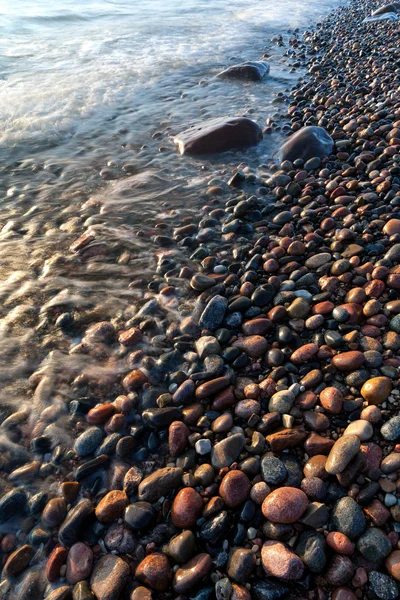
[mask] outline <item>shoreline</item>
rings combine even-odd
[[[359,25],[376,4],[354,0],[335,11],[305,35],[305,42],[292,40],[292,48],[309,58],[309,74],[293,88],[285,119],[293,132],[310,125],[325,128],[337,146],[331,156],[270,165],[267,182],[240,164],[229,187],[210,185],[199,219],[187,217],[172,233],[162,221],[154,229],[158,263],[145,303],[116,315],[113,320],[76,320],[74,314],[53,307],[51,314],[57,329],[70,341],[70,370],[41,368],[30,377],[35,412],[17,411],[2,422],[4,451],[22,439],[29,445],[16,462],[6,460],[0,508],[0,523],[15,526],[1,538],[3,569],[1,600],[152,600],[174,598],[196,600],[272,600],[283,598],[314,600],[394,599],[399,596],[400,566],[400,392],[399,388],[400,342],[400,20]],[[103,249],[89,229],[70,246],[79,261],[102,255]],[[75,423],[74,447],[51,437],[58,422]],[[67,416],[60,402],[51,404],[52,377],[62,383]],[[77,372],[73,356],[86,355],[89,368]],[[40,477],[42,490],[31,496],[28,485]]]

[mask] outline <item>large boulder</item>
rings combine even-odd
[[[243,63],[231,66],[218,74],[217,77],[224,79],[236,79],[244,81],[260,81],[269,73],[270,69],[269,63],[265,61],[248,61]]]
[[[398,3],[392,3],[380,7],[371,14],[373,17],[388,13],[396,13],[398,12],[400,8],[400,4]]]
[[[327,156],[332,152],[334,144],[333,140],[329,134],[323,128],[316,126],[307,126],[302,128],[290,137],[280,148],[277,153],[278,158],[282,162],[286,160],[293,161],[297,159],[302,159],[306,161],[312,158],[317,157],[321,158]]]
[[[175,138],[174,142],[178,147],[181,154],[198,155],[223,152],[233,149],[238,149],[256,145],[262,138],[262,130],[255,122],[250,119],[242,117],[226,118],[218,118],[209,120],[184,131]]]

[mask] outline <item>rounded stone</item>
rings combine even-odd
[[[58,525],[63,522],[67,513],[67,507],[64,498],[52,498],[46,505],[41,516],[46,524],[51,527],[54,527]]]
[[[276,577],[279,579],[287,581],[295,581],[301,579],[304,571],[304,565],[300,558],[290,549],[286,545],[279,541],[270,540],[264,543],[261,552],[261,557],[262,565],[267,576],[268,577]]]
[[[150,526],[154,519],[154,511],[152,506],[150,503],[143,501],[138,501],[127,506],[125,510],[124,517],[125,523],[134,530],[142,530],[146,529]]]
[[[246,500],[249,495],[251,484],[246,474],[238,470],[231,470],[223,478],[220,485],[219,492],[220,495],[223,499],[226,505],[231,508],[235,508],[241,505]]]
[[[359,438],[361,442],[366,441],[372,438],[374,432],[373,427],[368,421],[360,419],[352,422],[346,429],[343,434],[343,436],[351,435],[355,435]]]
[[[262,505],[262,511],[265,518],[275,523],[281,523],[286,524],[296,522],[303,514],[307,508],[308,504],[308,500],[306,494],[302,491],[296,488],[290,487],[283,487],[271,492],[265,499]]]
[[[326,538],[327,543],[337,554],[352,555],[354,552],[355,546],[347,536],[340,532],[331,531]]]
[[[83,457],[92,454],[99,447],[102,442],[104,435],[103,431],[97,427],[90,427],[80,435],[76,440],[74,445],[74,449],[78,456]]]
[[[92,570],[93,558],[93,552],[88,546],[81,542],[78,542],[73,545],[69,551],[67,561],[67,567],[66,576],[68,583],[75,584],[88,578]]]
[[[335,415],[340,413],[342,409],[343,401],[343,396],[342,392],[338,389],[334,387],[328,387],[321,391],[320,396],[320,402],[324,409],[328,412]]]
[[[261,464],[261,470],[264,481],[268,484],[277,485],[281,483],[286,479],[287,475],[287,470],[285,466],[282,461],[272,455],[267,455],[262,458]]]
[[[187,530],[172,539],[169,543],[168,549],[168,553],[171,557],[176,563],[181,564],[187,562],[188,558],[192,557],[194,553],[196,545],[195,537],[192,531]]]
[[[360,439],[355,435],[347,435],[338,439],[333,446],[330,452],[324,469],[330,474],[338,474],[342,472],[350,462],[358,453],[360,449]]]
[[[103,523],[110,523],[122,515],[129,501],[125,492],[118,490],[113,490],[105,495],[99,503],[95,510],[96,518]]]
[[[385,564],[386,568],[391,576],[395,578],[398,581],[400,581],[400,550],[394,550],[386,559]]]
[[[346,372],[350,372],[355,370],[362,366],[364,362],[365,358],[363,353],[359,351],[348,351],[350,352],[345,352],[335,355],[332,359],[332,363],[339,371]]]
[[[202,511],[203,507],[203,500],[199,493],[194,488],[188,487],[179,491],[174,499],[171,511],[171,520],[176,527],[184,529],[189,529],[194,526]]]
[[[361,535],[357,542],[357,549],[366,559],[372,562],[381,560],[389,554],[392,548],[389,538],[379,529],[375,527],[370,527]]]
[[[196,555],[176,571],[173,582],[173,588],[176,593],[181,594],[186,594],[196,588],[201,583],[211,570],[213,563],[210,555],[206,553]]]
[[[173,576],[173,573],[168,559],[166,555],[161,553],[153,553],[145,557],[139,564],[136,570],[135,577],[137,580],[153,589],[153,590],[161,592],[166,591]]]
[[[331,520],[331,528],[335,531],[345,534],[351,541],[357,539],[364,531],[366,527],[366,521],[362,509],[353,498],[346,496],[339,500],[332,511]]]
[[[395,416],[388,420],[381,428],[381,433],[383,438],[388,441],[396,441],[400,436],[400,416]]]
[[[369,405],[377,405],[387,400],[392,390],[392,383],[388,377],[381,376],[379,377],[375,377],[370,379],[364,383],[361,389],[361,394],[366,401],[367,401]]]
[[[233,551],[230,556],[227,567],[227,574],[230,578],[239,583],[247,583],[256,565],[256,560],[255,555],[251,549],[240,548]]]

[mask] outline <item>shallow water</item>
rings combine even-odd
[[[290,88],[304,72],[300,61],[296,69],[289,65],[289,40],[340,4],[339,0],[288,2],[225,0],[186,0],[127,2],[65,0],[62,5],[46,0],[0,0],[0,302],[0,377],[2,382],[1,405],[5,417],[16,409],[27,409],[32,416],[23,431],[22,443],[51,426],[51,436],[63,444],[68,416],[66,401],[74,394],[66,382],[85,373],[98,376],[119,370],[117,363],[69,352],[79,341],[60,332],[54,325],[57,316],[65,311],[85,316],[89,322],[117,317],[125,324],[147,293],[145,285],[165,251],[155,247],[150,238],[163,230],[155,227],[158,222],[170,227],[180,225],[185,216],[195,215],[208,200],[205,193],[210,182],[227,181],[233,168],[243,161],[261,176],[265,171],[256,168],[270,158],[281,136],[278,116],[271,132],[256,149],[196,161],[177,155],[172,136],[196,121],[220,115],[248,115],[264,127],[266,118],[273,118]],[[260,84],[226,83],[213,79],[220,70],[233,63],[265,56],[271,65],[271,74]],[[89,227],[95,232],[98,256],[81,258],[69,250],[70,243]],[[49,404],[55,407],[47,425],[35,422]],[[28,379],[36,370],[47,373],[42,386]],[[2,436],[0,452],[16,452],[8,437]],[[171,304],[170,320],[178,319]]]

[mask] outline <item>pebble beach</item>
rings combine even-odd
[[[164,204],[151,230],[134,226],[135,240],[146,238],[150,266],[144,271],[130,261],[132,231],[114,247],[113,232],[101,226],[111,208],[99,195],[80,206],[84,221],[71,213],[60,246],[46,263],[41,276],[60,268],[50,302],[39,279],[35,292],[43,294],[43,310],[33,315],[26,300],[29,289],[19,283],[18,272],[7,283],[21,307],[9,303],[12,316],[5,325],[34,323],[34,333],[24,341],[25,362],[18,366],[20,405],[3,403],[0,412],[0,600],[397,600],[400,591],[400,18],[363,22],[379,6],[371,0],[352,0],[316,23],[281,40],[289,64],[305,71],[293,88],[277,96],[276,115],[261,126],[256,112],[234,122],[246,128],[246,145],[278,133],[274,158],[254,166],[243,149],[235,167],[208,172],[208,184],[187,212],[168,212]],[[94,279],[105,262],[110,279],[123,268],[127,305],[115,298],[76,309],[63,279],[83,270]],[[184,123],[175,136],[177,161],[204,152],[204,141],[193,140]],[[261,62],[249,66],[264,78],[275,66],[265,57],[247,57]],[[12,242],[17,229],[11,221],[2,227],[2,237]],[[224,151],[227,137],[216,134],[211,143]],[[10,357],[10,373],[2,366],[7,386],[16,366]],[[103,170],[102,180],[112,179],[113,163]]]

